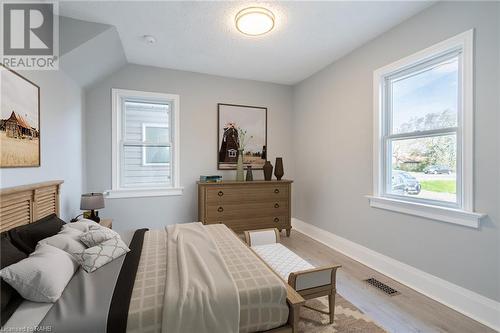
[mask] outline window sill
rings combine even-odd
[[[367,196],[370,202],[370,206],[376,208],[388,210],[392,211],[425,218],[456,224],[473,228],[479,228],[481,219],[487,215],[479,213],[444,207],[442,207],[410,202],[389,198],[373,196]]]
[[[173,196],[177,196],[182,195],[183,191],[183,187],[177,187],[175,188],[166,188],[134,189],[110,190],[105,192],[105,197],[108,199],[132,198],[145,197],[152,197]]]

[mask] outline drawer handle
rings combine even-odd
[[[280,194],[280,190],[276,188],[274,191],[274,193],[278,194],[279,192]]]
[[[217,211],[219,212],[223,212],[224,211],[223,207],[218,207]]]
[[[279,222],[279,218],[277,217],[275,217],[274,220],[274,222]]]
[[[220,197],[224,195],[223,191],[219,191],[218,193],[218,197],[219,195]]]
[[[279,208],[280,207],[279,203],[275,203],[274,206],[274,208]]]

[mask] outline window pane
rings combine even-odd
[[[123,157],[121,173],[121,185],[124,187],[157,187],[170,185],[172,173],[170,161],[170,147],[153,147],[131,146],[123,146]],[[157,164],[152,164],[142,163],[144,162],[143,158],[144,150],[154,152],[154,149],[158,149],[162,151],[162,153],[158,155],[145,153],[152,159],[150,161],[160,160],[163,161],[167,161],[167,163]],[[162,154],[166,154],[167,158],[162,160]]]
[[[431,137],[400,140],[395,140],[390,143],[389,148],[392,158],[392,160],[389,172],[391,178],[386,191],[391,194],[456,203],[457,199],[456,192],[457,183],[456,170],[457,149],[456,144],[456,134]]]
[[[459,75],[458,56],[455,57],[410,74],[389,81],[392,86],[392,133],[394,134],[436,129],[457,126],[458,83]]]
[[[124,104],[124,120],[123,124],[124,128],[124,134],[123,136],[125,141],[143,141],[143,126],[147,126],[147,124],[161,125],[164,128],[169,128],[169,114],[170,106],[167,104],[163,104],[143,102],[126,101]],[[170,140],[166,140],[168,143]],[[168,136],[168,129],[167,133]]]
[[[145,136],[144,134],[145,141],[155,143],[160,143],[169,142],[169,132],[167,127],[154,127],[146,125],[145,126]]]
[[[144,152],[143,150],[144,156],[144,164],[165,164],[169,162],[170,160],[170,147],[144,147]]]

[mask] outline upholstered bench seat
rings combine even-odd
[[[286,281],[288,280],[290,273],[313,269],[315,267],[281,244],[279,243],[252,246],[252,249],[277,273]]]
[[[280,276],[305,299],[310,299],[328,295],[329,301],[329,312],[320,310],[303,305],[308,308],[326,314],[330,315],[330,323],[333,323],[334,315],[334,308],[336,288],[336,270],[341,266],[337,265],[316,267],[311,264],[283,245],[279,243],[279,231],[276,229],[260,229],[262,230],[245,231],[245,239],[247,243],[259,257],[260,257]]]

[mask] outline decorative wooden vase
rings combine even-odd
[[[243,149],[238,149],[237,169],[236,176],[236,181],[245,181],[244,177],[243,158]]]
[[[253,177],[252,168],[250,164],[248,167],[247,165],[246,180],[247,181],[253,181]]]
[[[270,181],[272,177],[273,168],[272,164],[268,161],[266,161],[263,167],[264,177],[264,178],[266,181]]]
[[[284,174],[283,161],[284,160],[280,157],[277,157],[276,160],[275,164],[275,168],[274,175],[276,176],[277,180],[281,180]]]

